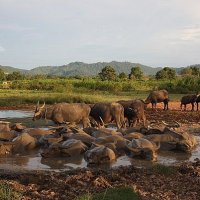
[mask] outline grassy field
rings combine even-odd
[[[31,90],[25,90],[1,89],[0,92],[0,106],[12,106],[24,104],[35,104],[38,100],[41,102],[45,101],[47,104],[51,104],[61,102],[83,102],[88,103],[105,102],[109,102],[121,100],[136,99],[143,99],[143,100],[147,97],[148,93],[146,92],[107,92],[103,91],[85,90],[76,89],[71,92],[66,91],[59,92]],[[183,94],[170,94],[170,100],[173,101],[179,101],[182,95]]]
[[[109,189],[105,190],[105,192],[93,195],[88,194],[77,198],[76,200],[139,200],[138,196],[137,194],[133,192],[133,189],[124,187],[125,188],[117,188]]]

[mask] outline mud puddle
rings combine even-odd
[[[56,170],[54,171],[70,170],[80,168],[91,167],[93,166],[88,166],[83,157],[83,155],[75,158],[42,158],[40,155],[41,150],[35,150],[26,155],[19,155],[3,157],[0,157],[0,169],[23,170]],[[45,120],[41,120],[33,122],[32,120],[33,112],[25,110],[8,110],[4,111],[0,111],[0,119],[3,119],[7,121],[14,122],[21,122],[28,127],[34,127],[47,129],[46,127],[52,123],[49,120],[48,124]],[[194,161],[195,157],[200,159],[200,146],[199,144],[191,154],[180,152],[160,151],[158,154],[158,159],[156,163],[167,165],[174,165],[179,164],[186,161]],[[108,169],[114,167],[122,166],[133,165],[137,167],[147,167],[152,165],[152,162],[148,161],[140,160],[136,159],[132,159],[126,156],[120,156],[115,162],[98,166],[98,168],[104,169]],[[200,135],[196,136],[199,143],[200,144]],[[109,128],[114,129],[111,125]]]

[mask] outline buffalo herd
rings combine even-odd
[[[168,110],[169,95],[166,90],[152,91],[145,101],[139,99],[126,101],[122,100],[117,102],[89,104],[81,103],[60,103],[52,105],[45,105],[45,103],[41,106],[37,104],[34,115],[33,120],[44,119],[51,120],[58,125],[48,130],[37,128],[27,128],[18,123],[10,126],[10,122],[0,121],[0,156],[11,154],[16,154],[23,153],[36,148],[40,149],[42,158],[55,157],[64,157],[69,158],[83,154],[85,161],[89,164],[99,164],[116,160],[120,156],[125,154],[132,158],[137,158],[155,161],[157,160],[157,152],[161,151],[172,151],[176,150],[186,152],[191,152],[193,148],[197,145],[197,141],[194,136],[179,127],[175,129],[167,126],[157,128],[153,128],[148,125],[145,114],[147,104],[152,103],[152,109],[156,109],[157,103],[164,102],[164,110]],[[197,94],[184,96],[181,100],[181,110],[183,105],[185,106],[190,103],[192,104],[192,110],[194,110],[194,105],[196,102],[198,111],[198,102],[200,102],[200,96]],[[116,129],[105,128],[105,126],[113,122],[116,124]]]

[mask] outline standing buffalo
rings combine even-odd
[[[142,120],[143,122],[144,127],[146,123],[146,118],[144,110],[146,109],[146,105],[143,101],[138,99],[139,100],[133,100],[123,101],[125,100],[118,101],[124,108],[124,116],[128,119],[129,127],[131,126],[131,120],[133,126],[136,126],[137,122]]]
[[[198,111],[198,107],[200,100],[200,95],[199,95],[196,100],[197,107],[197,111]]]
[[[112,102],[114,103],[96,103],[91,109],[90,116],[96,121],[98,126],[101,124],[104,125],[104,123],[109,123],[115,120],[118,129],[124,126],[125,125],[124,118],[124,109],[122,105],[118,103]]]
[[[88,126],[90,126],[89,116],[91,108],[87,105],[84,103],[71,103],[73,104],[65,103],[60,103],[53,105],[49,107],[45,106],[45,102],[44,105],[41,107],[39,107],[39,103],[38,101],[33,119],[34,120],[42,118],[51,120],[58,124],[67,123],[65,122],[75,123],[73,122],[78,123],[82,122],[84,128]]]
[[[146,104],[151,103],[152,105],[152,109],[155,108],[156,110],[156,104],[162,102],[164,103],[164,110],[168,110],[168,104],[169,100],[168,91],[166,90],[158,90],[154,91],[150,92],[150,93],[146,100],[145,99],[145,103],[148,103]]]
[[[191,95],[187,95],[182,97],[181,100],[181,105],[180,106],[182,111],[182,107],[184,104],[184,110],[186,110],[186,106],[187,104],[191,104],[192,106],[191,112],[192,111],[194,111],[194,105],[196,101],[197,105],[197,111],[198,109],[198,103],[200,100],[199,95],[197,94],[193,94]]]

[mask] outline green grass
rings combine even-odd
[[[139,200],[139,198],[137,194],[132,189],[128,187],[123,187],[125,188],[118,188],[108,189],[101,193],[92,195],[89,194],[81,196],[79,197],[75,199],[77,200]]]
[[[9,185],[4,183],[0,183],[0,199],[3,200],[20,200],[22,198],[22,194],[13,190]]]
[[[168,175],[175,174],[176,170],[173,166],[167,166],[160,164],[154,164],[149,170],[151,171],[149,172],[162,174],[164,175]]]
[[[79,103],[80,102],[90,103],[103,102],[111,102],[120,100],[137,99],[137,98],[144,99],[147,97],[148,93],[146,92],[141,92],[137,91],[131,92],[113,92],[103,91],[85,90],[80,90],[80,88],[76,89],[74,89],[73,92],[66,92],[68,91],[58,92],[46,91],[28,90],[0,89],[0,106],[8,106],[24,104],[35,104],[39,100],[40,102],[44,101],[48,104],[52,104],[60,102],[68,102],[70,103],[75,102]],[[180,94],[171,94],[170,97],[171,101],[181,100],[180,99],[182,95]]]

